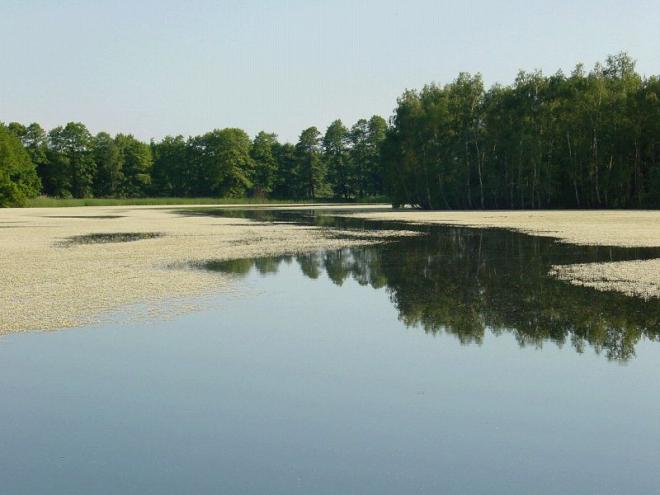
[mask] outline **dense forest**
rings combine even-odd
[[[238,197],[251,196],[290,199],[308,199],[336,197],[346,199],[384,194],[381,169],[380,152],[388,124],[382,117],[374,116],[367,120],[362,118],[349,129],[339,119],[332,123],[323,136],[315,126],[305,129],[296,145],[278,142],[276,134],[261,131],[253,140],[241,129],[227,128],[188,138],[167,136],[159,142],[143,143],[131,135],[119,134],[114,137],[104,131],[93,136],[82,123],[71,122],[46,132],[37,122],[26,126],[19,123],[0,124],[0,206],[23,205],[26,199],[40,194],[64,198],[168,196],[189,197]]]
[[[448,85],[431,84],[418,91],[408,90],[400,97],[390,122],[378,116],[360,120],[349,128],[336,119],[323,134],[314,126],[302,131],[296,144],[280,143],[274,133],[261,132],[252,139],[241,129],[227,128],[192,137],[172,136],[148,144],[126,134],[91,133],[82,123],[72,122],[47,132],[38,124],[0,123],[0,206],[22,205],[31,197],[42,195],[67,198],[169,196],[194,197],[254,197],[292,199],[338,198],[349,199],[388,195],[394,204],[430,209],[515,208],[631,208],[660,206],[660,78],[637,75],[634,61],[626,54],[611,56],[587,73],[579,64],[568,77],[560,72],[547,77],[540,72],[520,72],[512,85],[485,88],[481,76],[462,73]]]
[[[486,92],[480,75],[460,74],[451,84],[426,86],[420,91],[408,91],[399,99],[382,152],[389,192],[394,204],[408,204],[429,209],[518,208],[631,208],[660,206],[660,81],[657,77],[644,78],[635,72],[635,63],[626,53],[608,57],[604,65],[598,64],[587,74],[579,64],[568,77],[559,72],[549,77],[537,72],[520,72],[512,86],[495,85]]]

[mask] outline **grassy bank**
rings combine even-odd
[[[28,200],[26,207],[32,208],[51,207],[110,206],[143,205],[186,205],[193,204],[208,205],[241,204],[251,205],[256,204],[303,204],[336,203],[340,204],[351,203],[364,203],[389,202],[386,197],[372,197],[355,200],[340,200],[328,198],[321,198],[313,200],[296,200],[253,198],[198,198],[176,197],[134,198],[104,198],[70,199],[40,197]]]

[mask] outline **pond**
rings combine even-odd
[[[5,336],[0,341],[0,477],[4,493],[36,494],[195,493],[260,494],[386,494],[419,493],[477,494],[656,493],[660,485],[660,303],[568,285],[546,275],[552,264],[656,257],[659,251],[567,246],[545,239],[496,230],[409,226],[422,234],[378,245],[289,256],[228,261],[210,259],[191,268],[229,273],[245,294],[213,296],[204,310],[165,321],[132,322],[64,331]],[[356,229],[401,228],[395,225],[314,214],[224,210],[202,210],[185,214],[219,214]]]

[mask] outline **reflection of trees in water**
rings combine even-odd
[[[387,283],[387,279],[382,271],[380,262],[381,254],[379,250],[368,247],[354,248],[331,251],[324,253],[323,262],[324,267],[329,278],[337,285],[342,285],[346,279],[350,278],[354,279],[357,283],[363,286],[369,285],[376,289],[384,287]]]
[[[580,353],[588,344],[613,359],[627,359],[634,355],[634,346],[643,335],[658,340],[660,305],[657,301],[645,302],[612,293],[599,293],[594,290],[572,286],[548,277],[547,272],[552,259],[573,248],[557,245],[546,240],[502,233],[455,233],[435,236],[426,243],[408,243],[405,257],[401,257],[398,263],[388,262],[391,252],[388,246],[384,248],[383,264],[387,267],[388,286],[393,301],[406,325],[420,325],[428,332],[435,333],[441,330],[454,334],[464,343],[482,343],[486,328],[497,334],[512,332],[521,346],[541,346],[544,341],[552,341],[561,346],[568,341]]]
[[[633,357],[635,344],[644,336],[657,341],[660,336],[660,301],[645,302],[613,293],[601,293],[555,280],[547,275],[550,264],[558,262],[590,261],[603,258],[603,249],[560,245],[545,239],[500,232],[482,232],[457,228],[443,230],[421,238],[404,238],[397,242],[377,246],[350,248],[320,253],[303,254],[293,257],[307,278],[317,279],[324,271],[333,283],[340,286],[350,277],[360,284],[378,288],[386,287],[403,323],[408,326],[419,326],[429,333],[445,332],[456,336],[462,344],[482,343],[487,329],[496,335],[512,333],[521,346],[540,346],[548,340],[561,346],[568,342],[579,353],[589,346],[611,359],[625,360]],[[247,273],[253,265],[261,274],[275,273],[283,260],[291,262],[291,256],[284,258],[265,258],[219,262],[212,269],[241,274]]]

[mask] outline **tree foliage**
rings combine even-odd
[[[399,100],[382,154],[390,193],[395,204],[410,204],[423,208],[624,208],[658,207],[658,172],[660,153],[660,107],[657,100],[659,85],[657,78],[644,79],[635,73],[633,60],[624,53],[608,58],[605,65],[598,65],[587,75],[579,65],[568,78],[561,73],[546,77],[540,72],[520,72],[512,86],[495,86],[486,91],[479,75],[460,74],[456,80],[444,86],[430,85],[419,91],[407,91]]]
[[[314,199],[324,194],[327,189],[325,164],[321,158],[321,137],[320,133],[316,127],[310,127],[302,131],[298,142],[296,145],[296,157],[298,169],[297,177],[300,179],[301,193],[302,197]]]
[[[278,163],[274,153],[274,149],[278,143],[276,134],[261,131],[255,138],[252,144],[250,155],[254,163],[253,189],[256,195],[262,196],[272,191],[275,184]]]
[[[349,131],[339,119],[331,123],[327,129],[322,141],[323,153],[323,159],[327,167],[328,179],[335,196],[345,198],[352,197],[351,170],[349,152]]]
[[[159,194],[166,196],[178,196],[183,197],[192,195],[194,189],[193,185],[196,179],[195,172],[191,165],[193,161],[190,153],[190,142],[185,140],[182,135],[174,137],[168,136],[158,143],[152,142],[151,146],[154,163],[152,175],[154,190]]]
[[[131,135],[118,134],[115,138],[115,144],[118,150],[121,167],[121,174],[120,193],[122,196],[133,197],[143,196],[148,189],[151,183],[151,171],[153,163],[151,148],[146,144],[139,141]]]
[[[245,194],[252,186],[252,178],[254,170],[254,163],[250,155],[251,142],[249,137],[243,130],[232,128],[220,130],[216,130],[195,138],[190,143],[195,156],[194,164],[197,168],[198,188],[196,192],[201,195],[210,195],[230,197],[239,197]]]
[[[102,132],[95,136],[92,147],[93,151],[93,157],[97,166],[96,175],[94,181],[94,195],[98,197],[110,197],[119,195],[124,178],[122,167],[122,158],[120,150],[115,141],[108,133]]]
[[[624,53],[609,57],[587,73],[580,64],[568,75],[521,71],[511,86],[495,85],[486,90],[481,76],[462,73],[446,85],[430,84],[419,90],[404,91],[389,122],[377,115],[359,120],[349,127],[337,118],[322,134],[316,126],[303,130],[296,144],[278,142],[276,134],[261,131],[252,139],[242,130],[233,128],[217,129],[199,136],[170,136],[147,144],[128,134],[111,135],[102,131],[93,137],[82,123],[71,122],[46,132],[37,124],[8,123],[3,132],[19,140],[41,182],[41,188],[27,176],[20,182],[31,192],[35,184],[41,193],[56,197],[223,196],[252,196],[291,199],[341,198],[348,199],[388,195],[396,206],[406,204],[426,209],[543,208],[660,208],[660,78],[637,75],[634,61]]]
[[[93,158],[92,151],[92,138],[86,127],[81,123],[70,122],[63,127],[57,127],[48,133],[48,162],[54,166],[48,175],[55,194],[65,196],[70,195],[76,198],[92,197],[92,187],[96,170],[96,163]]]
[[[0,207],[22,206],[27,199],[37,195],[41,185],[33,162],[17,136],[9,129],[0,123]]]

